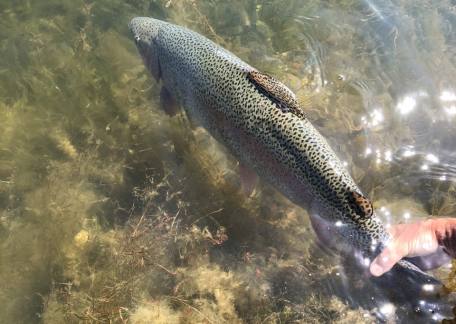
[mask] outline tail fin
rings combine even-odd
[[[402,260],[386,273],[380,277],[372,278],[372,282],[375,289],[381,291],[384,297],[396,306],[396,315],[399,322],[428,323],[439,323],[444,319],[451,319],[453,316],[452,310],[455,305],[449,301],[448,294],[445,288],[441,282],[432,276],[424,272],[408,261]]]

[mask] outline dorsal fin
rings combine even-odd
[[[276,104],[285,113],[289,112],[298,116],[302,118],[307,118],[299,105],[299,104],[293,92],[287,87],[279,81],[268,75],[257,71],[251,71],[247,73],[247,77],[255,86],[260,92],[266,96]]]
[[[360,194],[354,191],[352,191],[348,193],[348,199],[351,206],[361,218],[370,218],[373,214],[373,207],[371,201],[367,198]]]

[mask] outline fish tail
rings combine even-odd
[[[402,308],[402,312],[397,312],[407,317],[402,320],[410,321],[412,318],[415,323],[439,323],[444,319],[449,319],[453,317],[452,310],[454,306],[449,302],[447,290],[441,282],[432,276],[426,273],[410,262],[405,260],[402,260],[391,269],[391,270],[380,277],[372,278],[374,284],[377,288],[382,290],[383,294],[387,294],[386,299],[394,303],[397,307]]]

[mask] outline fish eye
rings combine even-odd
[[[141,38],[140,37],[139,35],[138,35],[134,37],[135,41],[135,42],[139,42]]]

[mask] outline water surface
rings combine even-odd
[[[0,4],[0,208],[0,311],[3,323],[47,323],[77,322],[185,323],[368,322],[380,317],[395,319],[395,304],[383,303],[371,308],[361,307],[362,278],[350,277],[339,259],[318,247],[305,210],[291,204],[266,183],[260,183],[251,199],[240,194],[236,162],[205,131],[191,124],[183,113],[170,119],[159,108],[159,87],[145,70],[128,32],[127,23],[134,16],[151,16],[189,27],[209,37],[259,69],[277,77],[295,91],[313,123],[324,134],[366,194],[370,195],[380,216],[388,223],[409,222],[428,216],[456,215],[456,177],[455,152],[456,119],[455,44],[456,13],[453,1],[372,0],[322,1],[288,0],[202,1],[180,0],[19,1],[3,0]],[[450,286],[456,283],[450,267],[441,268],[435,275]]]

